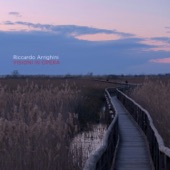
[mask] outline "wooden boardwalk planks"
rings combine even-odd
[[[143,136],[140,131],[132,120],[128,112],[127,111],[119,101],[116,97],[112,97],[112,102],[114,106],[118,113],[119,128],[120,134],[120,143],[117,155],[115,162],[115,165],[113,170],[151,170],[150,156],[147,147],[146,142]]]

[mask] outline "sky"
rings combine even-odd
[[[121,0],[117,1],[113,0],[48,0],[0,0],[0,75],[11,74],[14,70],[18,70],[20,74],[41,74],[52,75],[75,74],[87,74],[92,73],[96,75],[113,74],[159,74],[170,73],[170,0]]]

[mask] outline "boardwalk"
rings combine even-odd
[[[132,120],[131,119],[127,112],[122,105],[115,96],[112,100],[114,106],[118,113],[120,136],[120,143],[119,148],[116,159],[114,169],[112,170],[151,170],[151,168],[149,152],[146,145],[145,141],[139,130]]]

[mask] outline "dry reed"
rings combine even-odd
[[[7,170],[52,170],[60,170],[81,169],[81,163],[74,164],[69,149],[71,138],[78,131],[78,118],[74,111],[81,98],[80,92],[76,87],[72,88],[70,86],[67,82],[58,87],[50,84],[44,87],[28,81],[25,85],[22,86],[18,85],[16,89],[10,90],[3,85],[0,85],[0,156],[0,169]]]
[[[146,79],[143,85],[143,86],[136,88],[131,95],[132,98],[134,99],[146,109],[148,110],[154,122],[154,123],[160,134],[163,138],[165,143],[169,148],[170,146],[170,126],[169,122],[170,118],[170,81],[163,81],[159,79],[155,80]]]

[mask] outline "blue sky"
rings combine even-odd
[[[19,0],[11,1],[7,0],[0,2],[0,74],[11,74],[12,70],[17,70],[22,74],[47,74],[51,75],[60,74],[86,74],[91,72],[95,74],[147,74],[170,73],[170,19],[169,21],[170,12],[169,7],[170,1],[153,0],[149,1],[126,0],[114,1],[108,0],[104,1],[100,0],[74,0],[70,2],[69,0],[54,0],[42,1],[38,0],[34,1]],[[60,64],[53,65],[49,64],[44,65],[42,64],[14,64],[13,55],[23,56],[38,55],[44,56],[55,55],[59,56]]]

